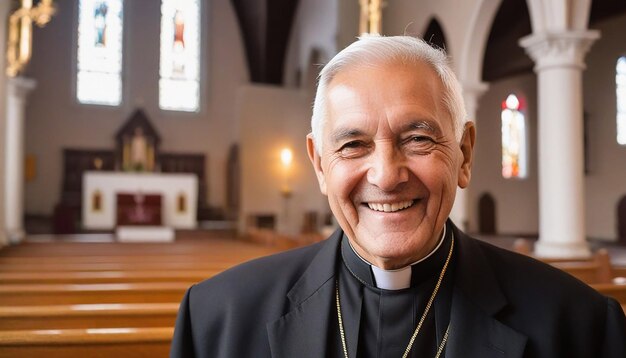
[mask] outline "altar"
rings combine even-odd
[[[114,230],[118,225],[118,197],[135,197],[138,205],[142,205],[146,198],[159,197],[160,213],[158,225],[178,229],[194,229],[197,225],[196,215],[197,211],[198,179],[194,174],[153,173],[145,172],[116,172],[88,171],[83,174],[82,214],[84,228],[90,230]]]

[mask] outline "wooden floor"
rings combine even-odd
[[[179,303],[186,289],[194,283],[213,276],[241,262],[278,252],[285,248],[319,240],[319,235],[306,235],[295,241],[266,232],[259,232],[254,242],[240,240],[225,232],[178,232],[176,243],[118,243],[109,235],[34,238],[16,246],[0,249],[0,357],[167,357]],[[626,302],[626,268],[611,264],[610,252],[599,250],[593,258],[581,260],[548,260],[549,263],[575,276],[606,295],[614,297],[624,306]]]
[[[239,263],[280,251],[279,247],[237,240],[233,235],[224,232],[214,233],[206,231],[177,233],[176,243],[119,243],[107,235],[63,237],[57,240],[39,237],[16,246],[0,249],[0,357],[167,357],[178,306],[186,289],[192,284],[213,276]]]

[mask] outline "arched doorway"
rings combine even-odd
[[[617,207],[617,224],[618,228],[617,232],[618,236],[618,242],[621,244],[626,245],[626,194],[619,200]]]
[[[441,26],[437,19],[433,18],[430,22],[423,36],[423,39],[434,47],[439,48],[446,50],[447,48],[445,35]]]
[[[240,163],[239,148],[238,144],[232,144],[229,150],[228,157],[226,179],[226,189],[227,215],[229,219],[236,219],[239,213],[240,195]]]
[[[484,234],[496,235],[496,205],[495,200],[491,194],[487,193],[483,193],[479,199],[478,211],[479,219],[479,233]]]

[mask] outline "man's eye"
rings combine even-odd
[[[362,146],[362,143],[358,141],[350,141],[352,142],[345,143],[342,147],[342,149],[358,148],[358,147]]]
[[[409,138],[410,143],[411,142],[415,142],[420,143],[427,142],[431,142],[433,141],[432,138],[425,136],[413,136]]]
[[[427,154],[433,149],[435,144],[436,144],[434,139],[428,136],[419,135],[415,135],[405,139],[404,146],[408,151],[419,154]]]
[[[354,158],[359,157],[363,155],[367,152],[367,147],[366,143],[356,140],[358,141],[353,141],[347,142],[341,146],[339,151],[343,157],[348,158]]]

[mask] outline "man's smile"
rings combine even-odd
[[[366,205],[371,209],[375,211],[384,212],[395,212],[406,209],[412,206],[415,202],[415,200],[409,200],[405,201],[390,202],[380,203],[376,203],[370,202]]]

